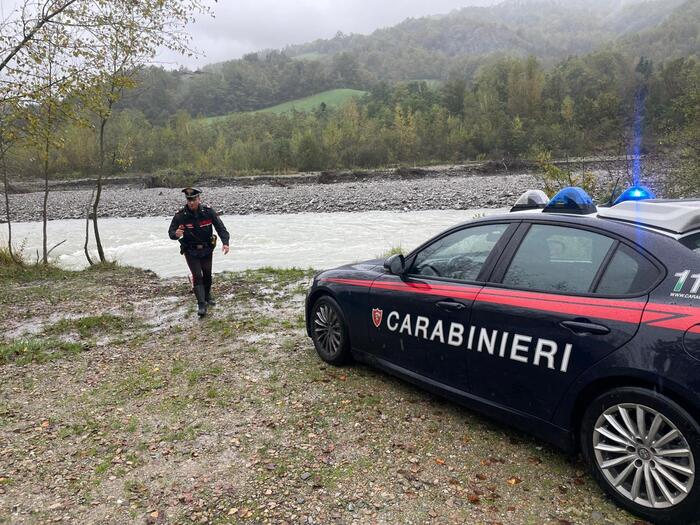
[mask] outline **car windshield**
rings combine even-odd
[[[690,235],[686,237],[679,239],[681,243],[693,251],[700,256],[700,232],[697,233]]]

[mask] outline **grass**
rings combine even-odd
[[[378,255],[377,258],[382,259],[388,258],[389,257],[393,255],[402,254],[404,253],[403,248],[399,245],[397,246],[393,246],[383,253]]]
[[[12,256],[7,247],[0,247],[0,281],[6,280],[10,282],[29,282],[47,279],[55,280],[67,277],[70,273],[62,270],[51,264],[32,263],[28,262],[22,251],[14,251]]]
[[[257,111],[260,113],[269,113],[280,114],[290,112],[294,110],[298,111],[307,112],[318,109],[321,104],[325,103],[328,108],[335,108],[339,107],[350,99],[364,96],[368,92],[354,89],[334,89],[304,98],[298,99],[267,108]]]
[[[0,366],[12,363],[22,366],[32,363],[44,363],[53,360],[78,354],[85,349],[83,345],[54,339],[24,339],[0,343]]]
[[[324,102],[329,109],[338,108],[352,98],[358,98],[363,96],[367,93],[366,91],[344,88],[325,91],[311,96],[293,100],[273,106],[255,111],[250,113],[263,113],[282,114],[294,111],[303,112],[309,112],[317,110]],[[211,124],[227,119],[231,114],[204,118],[200,121]]]
[[[77,332],[83,339],[98,334],[110,334],[114,332],[120,332],[128,327],[132,327],[133,323],[122,317],[109,314],[94,316],[88,316],[75,319],[63,319],[52,325],[45,330],[46,333],[55,334],[59,334]]]
[[[309,53],[305,53],[297,55],[293,57],[291,57],[295,60],[318,60],[326,56],[325,54],[317,52],[307,52]]]

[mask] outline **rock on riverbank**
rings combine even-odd
[[[410,180],[364,180],[327,184],[285,184],[284,179],[274,183],[249,186],[203,187],[205,201],[224,214],[265,214],[387,210],[463,209],[511,205],[520,193],[537,185],[534,175],[526,174],[509,175],[467,176],[433,176]],[[107,188],[103,191],[100,207],[100,216],[107,217],[171,216],[184,203],[179,189],[161,188],[144,188],[127,187]],[[91,193],[88,189],[50,192],[48,212],[50,219],[71,219],[84,218]],[[10,195],[10,207],[14,221],[32,221],[41,219],[43,193],[27,193]],[[4,202],[0,202],[0,217],[4,217]]]

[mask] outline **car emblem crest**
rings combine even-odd
[[[376,308],[372,310],[372,319],[375,326],[375,327],[379,328],[381,324],[383,316],[383,310],[381,309]]]

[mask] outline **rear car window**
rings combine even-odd
[[[608,237],[584,230],[566,227],[534,224],[529,230],[518,249],[503,279],[503,284],[513,287],[543,291],[549,291],[567,293],[588,293],[604,259],[614,242]]]
[[[627,246],[620,244],[609,264],[597,288],[595,293],[606,295],[621,295],[640,294],[649,290],[659,276],[659,270],[643,256]]]
[[[693,251],[700,256],[700,232],[680,239],[681,243]]]

